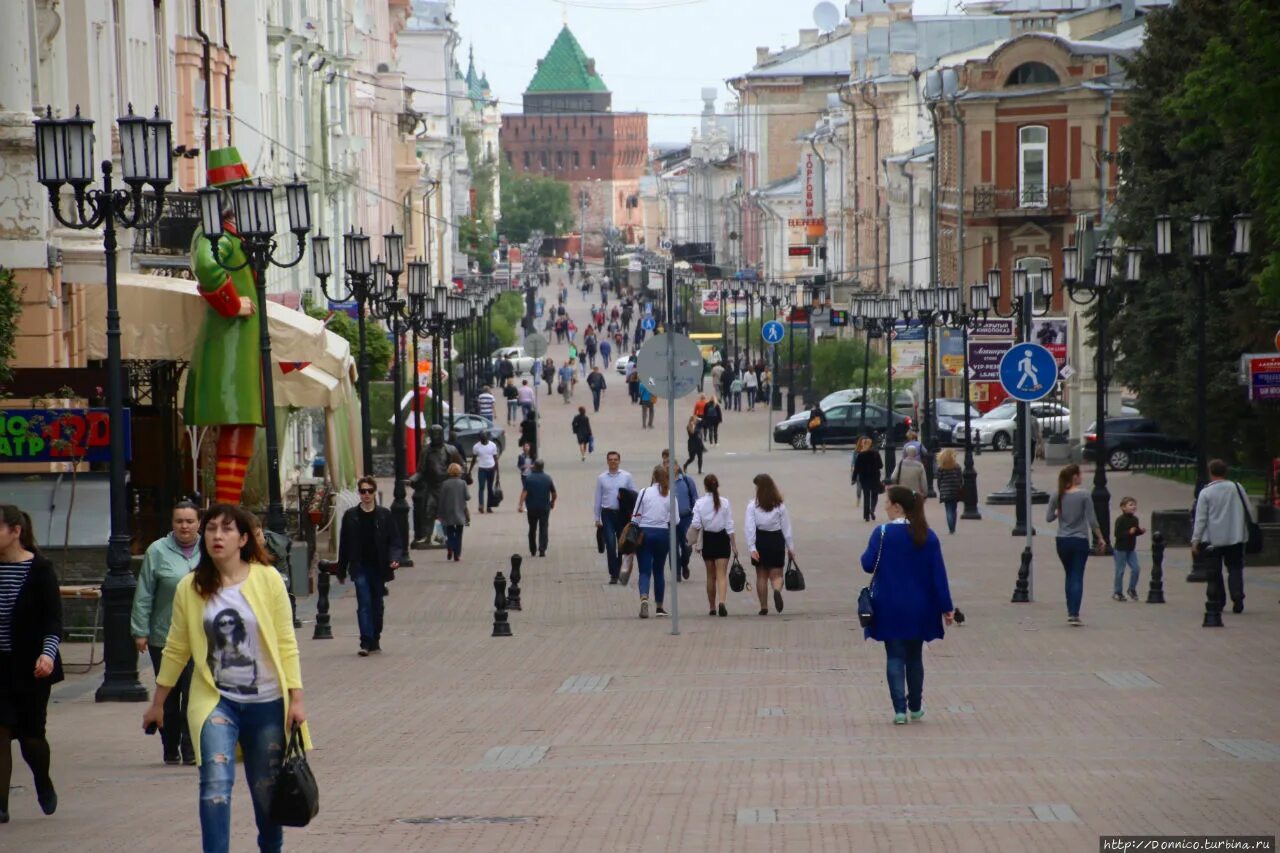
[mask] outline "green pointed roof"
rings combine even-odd
[[[588,58],[575,37],[566,25],[562,29],[545,56],[539,63],[538,68],[525,93],[598,92],[608,92],[606,85],[594,68],[594,61]]]

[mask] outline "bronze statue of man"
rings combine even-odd
[[[414,527],[417,537],[410,547],[421,549],[430,547],[441,487],[448,476],[449,465],[453,463],[465,466],[464,460],[457,448],[445,442],[443,428],[439,425],[431,425],[429,432],[429,441],[421,456],[416,473],[410,477],[409,484],[414,490],[413,502],[414,508]]]

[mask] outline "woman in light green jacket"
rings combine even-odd
[[[148,651],[155,670],[158,675],[171,620],[174,596],[178,583],[194,569],[199,560],[198,538],[199,534],[198,509],[193,502],[184,500],[175,505],[172,514],[172,532],[151,544],[147,550],[139,576],[131,613],[131,631],[138,651]],[[181,762],[191,766],[196,763],[192,742],[185,722],[192,666],[188,664],[181,677],[177,688],[170,693],[166,704],[167,718],[177,723],[162,730],[163,757],[165,764],[176,765]]]

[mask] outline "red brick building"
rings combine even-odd
[[[567,26],[563,28],[544,58],[538,62],[537,71],[523,95],[523,113],[503,115],[500,141],[503,155],[515,175],[535,174],[571,183],[571,196],[586,233],[586,255],[599,256],[602,243],[601,234],[610,225],[625,233],[641,225],[638,198],[639,178],[645,173],[648,153],[646,114],[611,112],[611,95],[595,67]]]

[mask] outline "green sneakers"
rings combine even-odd
[[[926,715],[923,708],[918,711],[914,711],[910,712],[910,719],[913,723],[920,720]]]
[[[907,725],[907,714],[895,714],[893,721],[895,725]]]

